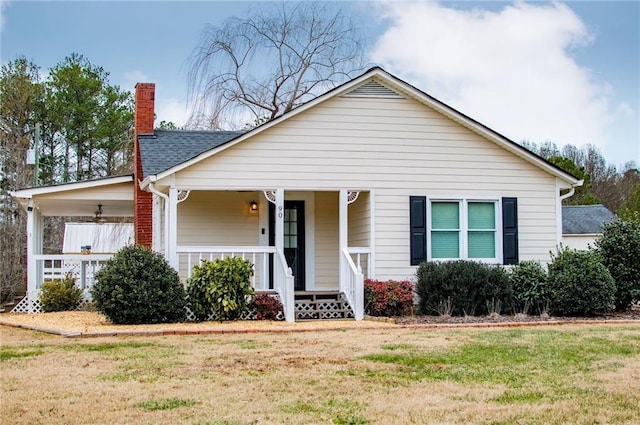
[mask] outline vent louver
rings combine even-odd
[[[402,98],[406,97],[400,94],[386,86],[376,81],[373,80],[366,83],[343,95],[345,97],[367,97],[390,98]]]

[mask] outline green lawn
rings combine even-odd
[[[251,334],[67,339],[28,331],[1,327],[0,370],[2,374],[2,403],[0,422],[16,424],[128,423],[245,424],[428,424],[432,423],[555,424],[640,423],[640,325],[567,326],[506,329],[402,329],[352,330],[281,334]]]

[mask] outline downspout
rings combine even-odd
[[[566,199],[574,195],[576,186],[577,187],[581,187],[584,183],[584,180],[581,180],[571,186],[570,191],[563,195],[560,195],[560,200],[561,202]]]
[[[165,246],[164,255],[167,256],[169,252],[169,239],[168,235],[169,229],[169,210],[168,206],[169,202],[169,196],[157,190],[153,181],[149,181],[148,187],[150,192],[161,197],[164,201],[164,213],[165,217],[164,222],[164,244]]]
[[[575,194],[575,188],[583,185],[585,180],[580,180],[574,184],[572,184],[570,190],[566,193],[558,197],[557,204],[558,213],[556,217],[557,217],[557,233],[556,237],[557,241],[556,244],[556,248],[559,249],[562,243],[562,204],[563,200],[567,199]]]

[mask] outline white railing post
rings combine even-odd
[[[354,277],[355,278],[354,285],[355,298],[354,301],[354,320],[363,320],[364,316],[364,277],[361,269],[359,265],[357,271]]]
[[[294,284],[294,277],[290,268],[287,268],[286,283],[286,301],[283,306],[285,314],[285,320],[288,322],[295,322],[295,307]]]

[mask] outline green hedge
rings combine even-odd
[[[194,314],[197,320],[234,320],[240,318],[243,313],[247,312],[250,296],[254,294],[250,279],[254,272],[252,263],[248,260],[237,257],[228,257],[224,259],[217,259],[213,261],[203,260],[200,265],[196,265],[193,269],[191,277],[187,281],[188,306]]]
[[[484,315],[490,313],[511,310],[513,294],[511,282],[507,273],[503,267],[463,260],[449,262],[425,262],[420,265],[417,271],[417,291],[419,298],[419,306],[421,314]]]
[[[166,261],[162,255],[152,251],[148,248],[137,245],[124,247],[109,260],[95,276],[95,283],[91,291],[96,309],[104,314],[115,324],[167,323],[185,320],[185,292],[177,273]]]
[[[592,251],[579,251],[568,248],[563,248],[557,254],[552,256],[552,262],[548,265],[549,292],[551,300],[551,309],[554,314],[570,316],[581,315],[592,315],[607,312],[613,309],[615,300],[616,288],[615,281],[597,253]]]

